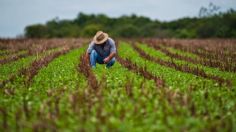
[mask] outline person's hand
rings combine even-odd
[[[110,61],[109,57],[106,57],[103,61],[105,62],[103,63],[108,63]]]

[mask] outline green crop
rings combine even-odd
[[[194,64],[190,62],[182,61],[183,60],[174,59],[166,55],[160,51],[156,51],[155,49],[151,48],[144,44],[140,44],[139,46],[147,53],[151,55],[152,56],[165,60],[172,61],[177,64],[180,65],[184,65],[182,64],[188,65],[188,66],[202,69],[208,74],[216,75],[225,79],[228,79],[232,81],[233,82],[233,86],[235,86],[236,84],[236,74],[231,72],[225,72],[221,71],[217,68],[214,68],[205,66],[198,64]]]
[[[96,69],[91,69],[83,57],[87,47],[80,45],[83,41],[59,39],[53,40],[44,40],[42,45],[36,45],[42,49],[46,47],[56,47],[64,45],[64,47],[40,52],[38,55],[27,56],[11,62],[7,62],[0,66],[0,80],[5,83],[0,90],[0,131],[108,131],[214,131],[236,131],[236,111],[235,73],[223,71],[220,69],[198,64],[192,63],[171,57],[160,51],[143,44],[136,44],[139,48],[151,57],[160,59],[164,61],[173,62],[164,64],[149,58],[140,52],[137,48],[126,42],[120,42],[117,48],[117,55],[115,65],[108,69],[103,65],[97,64]],[[175,64],[178,65],[186,65],[190,67],[198,68],[208,74],[230,80],[233,82],[232,86],[225,85],[221,85],[217,79],[205,77],[170,66]],[[172,52],[193,58],[202,58],[194,54],[185,51],[167,48]],[[29,44],[33,42],[41,42],[38,40],[26,40]],[[26,45],[19,45],[18,50],[22,46],[27,50]],[[232,54],[229,49],[227,54]],[[192,46],[186,44],[182,46]],[[0,53],[4,54],[5,50]]]

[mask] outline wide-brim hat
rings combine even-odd
[[[102,31],[98,31],[94,37],[93,40],[95,44],[101,44],[105,42],[106,42],[109,37],[110,36],[106,33]]]

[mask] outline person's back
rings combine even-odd
[[[101,31],[98,31],[94,37],[92,42],[90,43],[86,53],[87,62],[91,64],[89,65],[93,68],[97,67],[96,66],[96,63],[102,64],[106,64],[106,67],[109,68],[115,63],[115,58],[116,50],[115,41],[111,38],[109,38],[108,34],[105,33]]]

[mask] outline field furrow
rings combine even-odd
[[[82,55],[80,59],[81,62],[80,63],[78,66],[78,72],[79,72],[83,73],[85,77],[86,77],[88,81],[88,85],[94,90],[95,90],[99,88],[99,84],[89,65],[87,61],[86,60],[85,55]]]
[[[113,66],[108,69],[105,64],[96,64],[96,68],[91,68],[85,57],[85,52],[89,45],[83,46],[86,39],[0,39],[0,48],[1,60],[26,53],[30,55],[0,65],[0,131],[102,131],[217,131],[234,131],[236,127],[235,123],[236,115],[236,74],[232,71],[234,62],[232,62],[235,48],[235,40],[218,39],[204,40],[196,40],[192,39],[188,40],[164,39],[140,39],[121,39],[116,42],[117,51],[116,60]],[[195,53],[196,49],[198,53],[205,54],[202,56]],[[220,61],[227,58],[228,60]]]
[[[63,55],[70,51],[70,49],[68,48],[64,48],[60,50],[55,52],[48,55],[43,58],[40,59],[33,62],[29,68],[23,70],[23,72],[21,74],[25,76],[26,76],[26,80],[27,82],[31,82],[31,81],[33,78],[38,72],[41,68],[46,66],[52,61],[56,58],[61,55]]]
[[[159,58],[166,61],[173,62],[178,65],[187,65],[187,66],[195,68],[203,71],[207,74],[217,76],[226,80],[230,80],[231,81],[233,86],[235,86],[236,84],[236,74],[232,72],[227,72],[220,70],[217,68],[207,67],[200,64],[195,64],[188,61],[184,61],[175,57],[169,56],[169,55],[165,53],[160,50],[154,49],[144,44],[138,44],[137,46],[143,50],[147,54],[153,57],[158,58]]]
[[[5,57],[2,59],[0,59],[0,65],[6,64],[12,62],[19,60],[19,59],[34,55],[37,55],[47,50],[56,49],[64,46],[73,48],[80,46],[81,43],[83,43],[83,40],[78,39],[76,40],[68,40],[69,45],[65,43],[65,40],[60,40],[54,39],[48,40],[34,39],[30,40],[32,39],[27,40],[21,40],[17,41],[13,40],[0,40],[1,41],[5,43],[0,43],[0,46],[3,48],[9,49],[11,51],[8,56],[9,57]],[[21,52],[24,51],[23,53]]]
[[[16,78],[16,80],[10,84],[7,85],[7,88],[13,91],[11,96],[4,92],[1,92],[2,96],[1,97],[4,102],[1,102],[1,107],[4,106],[3,108],[8,111],[8,115],[14,116],[18,116],[17,122],[17,126],[13,125],[11,129],[18,127],[24,130],[43,130],[54,130],[55,128],[62,127],[58,121],[57,123],[57,119],[61,118],[65,118],[66,113],[63,112],[69,112],[71,105],[67,103],[69,98],[69,94],[73,93],[80,87],[85,88],[86,81],[81,74],[77,73],[76,68],[79,62],[78,59],[83,52],[84,48],[79,49],[75,49],[66,54],[60,56],[51,61],[47,66],[41,68],[38,73],[32,78],[32,82],[30,86],[24,83],[23,79],[27,76],[22,75]],[[10,124],[15,124],[15,121],[8,120],[7,123]],[[9,105],[8,106],[9,102],[18,102],[13,104]],[[25,117],[27,120],[26,122]]]
[[[226,80],[217,76],[213,75],[207,74],[202,70],[196,67],[197,68],[193,67],[189,67],[188,65],[181,64],[183,65],[179,65],[173,62],[173,60],[169,61],[161,60],[163,59],[153,57],[146,53],[136,45],[132,44],[134,45],[132,45],[135,50],[140,54],[140,56],[146,59],[157,63],[164,66],[172,68],[178,70],[182,72],[185,72],[193,74],[197,76],[199,76],[205,78],[214,80],[220,84],[220,85],[227,84],[229,86],[231,86],[232,85],[230,80]]]
[[[0,86],[3,87],[4,87],[5,84],[14,80],[16,77],[17,76],[24,73],[30,66],[31,68],[32,63],[33,63],[46,56],[50,54],[59,50],[60,49],[52,49],[50,50],[49,50],[37,55],[38,56],[30,56],[11,63],[5,64],[1,66],[0,65],[1,72],[0,79]]]
[[[121,57],[124,58],[129,58],[132,62],[137,64],[142,67],[146,67],[148,71],[155,75],[161,76],[166,81],[166,85],[170,87],[171,91],[173,89],[177,89],[183,92],[190,94],[191,99],[194,103],[193,107],[194,106],[196,106],[196,109],[192,108],[192,110],[189,109],[188,112],[194,111],[196,111],[192,113],[199,113],[196,116],[202,121],[201,123],[206,125],[205,128],[212,129],[213,124],[217,117],[213,117],[214,114],[215,113],[222,114],[226,112],[230,112],[231,113],[234,109],[232,104],[231,109],[225,109],[223,104],[227,104],[230,102],[235,105],[235,101],[231,102],[235,97],[236,99],[236,94],[231,91],[236,88],[231,89],[231,90],[224,86],[217,86],[213,81],[206,79],[200,78],[190,74],[177,71],[173,69],[166,67],[160,65],[144,59],[138,56],[140,55],[132,49],[132,47],[127,44],[121,43],[123,44],[120,44],[119,52]],[[231,116],[227,116],[226,118],[222,119],[223,120],[228,121],[232,123]],[[206,116],[211,117],[212,117],[211,119],[203,120],[204,116],[208,115]],[[219,121],[218,124],[223,124],[224,121]],[[227,127],[232,127],[231,125]],[[231,96],[227,96],[225,95],[230,95]],[[231,115],[234,116],[236,115]]]
[[[167,47],[164,47],[160,45],[151,43],[152,44],[147,44],[150,46],[156,49],[157,50],[158,50],[173,58],[179,59],[185,61],[187,61],[194,64],[200,64],[206,66],[217,68],[219,68],[223,71],[228,71],[232,70],[230,66],[230,68],[222,67],[221,63],[223,63],[219,61],[207,60],[206,59],[204,60],[205,59],[196,58],[185,56],[178,53],[171,52]],[[172,51],[174,50],[173,48]]]
[[[144,76],[143,73],[129,67],[134,67],[135,64],[133,64],[129,61],[125,59],[120,58],[117,60],[122,59],[122,63],[125,61],[125,65],[117,62],[111,69],[107,69],[103,66],[98,65],[96,70],[94,72],[100,81],[107,82],[101,90],[102,98],[99,103],[103,102],[102,103],[102,108],[97,107],[96,112],[107,113],[106,115],[101,114],[95,115],[96,124],[92,126],[105,126],[113,129],[114,130],[143,130],[141,131],[150,130],[157,130],[161,131],[174,130],[176,127],[170,124],[167,120],[168,116],[178,113],[177,116],[172,118],[174,122],[178,123],[177,119],[181,119],[181,122],[186,122],[185,117],[190,116],[187,114],[194,114],[194,105],[189,96],[172,89],[172,90],[167,87],[156,87],[156,82],[150,77],[151,75],[147,78],[147,71]],[[131,122],[129,117],[135,117],[136,122]],[[163,128],[154,127],[157,125],[163,125]],[[201,121],[197,118],[192,119],[197,122]],[[110,119],[111,117],[116,122],[112,122],[108,119]],[[136,64],[135,68],[141,69]],[[99,127],[95,130],[101,130],[101,127]],[[184,128],[189,129],[187,124]],[[176,105],[180,105],[182,107],[176,107]],[[93,105],[96,106],[100,104],[98,103]],[[90,124],[94,124],[91,121]],[[150,129],[150,126],[154,128]],[[111,113],[116,113],[115,115]],[[103,117],[101,121],[101,116]]]
[[[25,57],[29,56],[30,55],[26,52],[25,52],[21,54],[14,54],[9,56],[2,59],[0,59],[0,65],[6,64],[7,63],[12,62]]]
[[[206,66],[217,68],[218,68],[222,71],[231,72],[236,72],[236,62],[235,64],[233,60],[228,60],[226,57],[227,62],[225,62],[221,60],[217,59],[212,59],[211,57],[211,59],[201,56],[194,59],[190,57],[183,56],[180,54],[176,55],[175,57],[179,56],[178,57],[179,59],[183,59],[184,60],[192,62],[190,63],[200,64]],[[175,49],[168,47],[163,46],[166,48],[172,50],[172,54],[174,52],[179,52],[179,49]],[[184,50],[183,50],[182,52],[189,52]],[[194,53],[190,53],[188,54],[192,54]],[[171,55],[170,53],[169,55]]]
[[[135,73],[140,73],[144,78],[145,76],[145,78],[150,80],[151,79],[155,81],[157,87],[162,88],[160,87],[165,87],[165,83],[164,80],[159,77],[153,75],[146,70],[144,66],[143,68],[137,66],[137,65],[132,63],[132,62],[127,59],[122,59],[121,57],[117,57],[117,59],[121,65],[127,68],[132,71],[137,72]]]
[[[187,53],[193,54],[198,56],[197,62],[207,66],[214,67],[221,69],[222,71],[235,72],[236,72],[236,65],[235,60],[236,62],[234,55],[225,55],[221,50],[220,54],[219,52],[213,53],[209,53],[201,51],[199,47],[192,48],[190,49],[186,46],[178,45],[180,44],[170,44],[162,43],[164,44],[159,44],[167,48],[171,48],[169,47],[175,48],[172,50],[179,50],[185,52],[189,52]]]
[[[2,56],[0,51],[0,61],[1,61],[8,58],[13,56],[14,55],[15,56],[19,55],[24,54],[28,51],[25,50],[20,50],[22,51],[12,51],[12,53],[7,54],[3,54]],[[10,55],[8,54],[12,54]]]

